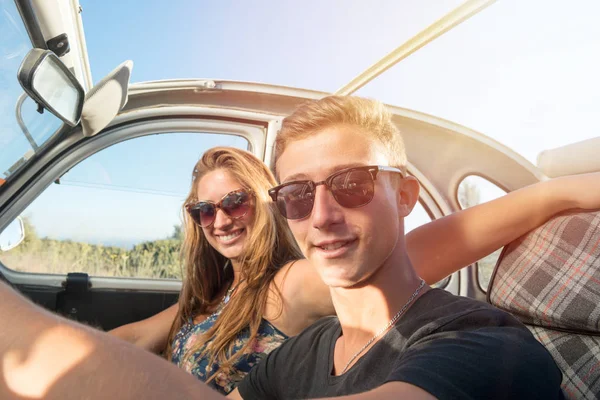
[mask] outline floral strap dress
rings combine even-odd
[[[276,328],[268,321],[263,319],[259,328],[257,336],[250,347],[250,352],[241,356],[227,372],[220,372],[208,385],[225,395],[233,391],[250,370],[271,352],[282,344],[289,337]],[[188,350],[196,343],[200,336],[213,326],[220,312],[216,312],[202,322],[195,324],[191,318],[175,336],[172,345],[172,362],[205,382],[218,368],[218,364],[208,365],[208,357],[199,357],[204,347],[184,361],[184,357]],[[249,328],[240,333],[234,343],[233,349],[236,353],[249,341]]]

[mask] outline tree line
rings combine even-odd
[[[175,226],[173,234],[165,239],[143,242],[136,245],[131,249],[67,240],[61,240],[39,237],[34,227],[28,219],[24,218],[25,237],[22,243],[15,248],[7,252],[0,252],[0,262],[10,269],[24,272],[37,273],[64,274],[71,272],[82,272],[92,276],[127,277],[165,279],[182,279],[180,252],[183,239],[183,234],[180,226]]]

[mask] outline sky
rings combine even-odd
[[[148,0],[144,2],[80,0],[89,58],[95,83],[126,59],[135,61],[131,82],[181,78],[209,78],[259,82],[333,92],[399,45],[460,4],[460,0],[408,0],[248,1],[164,1]],[[597,22],[600,6],[597,0],[500,0],[409,57],[360,90],[357,94],[443,118],[476,130],[508,146],[534,163],[540,151],[600,135],[595,118],[600,108],[600,26]],[[98,193],[98,183],[118,184],[120,171],[129,171],[131,165],[130,150],[116,150],[112,160],[91,161],[85,167],[86,177],[66,176],[64,182],[71,194],[51,194],[30,207],[37,212],[41,230],[60,237],[77,231],[80,238],[109,237],[112,233],[92,231],[86,223],[80,223],[76,228],[68,222],[57,224],[58,217],[43,216],[44,203],[62,204],[65,198],[79,199],[95,210],[107,202]],[[178,205],[189,181],[188,170],[165,191],[172,194],[156,194],[156,202],[140,207],[140,214],[160,219],[156,209],[170,197]],[[165,235],[178,217],[177,208],[160,221],[160,231],[152,232],[154,236]],[[117,222],[124,217],[115,210],[111,215],[96,215],[97,221]],[[191,167],[205,143],[186,155]],[[97,164],[107,168],[109,181],[99,179]],[[119,202],[134,202],[139,193],[128,192]],[[125,237],[133,235],[124,224],[122,230]],[[138,231],[149,231],[140,223]],[[77,184],[83,180],[93,185]],[[135,221],[144,220],[136,215]]]
[[[211,78],[261,82],[334,92],[387,53],[463,2],[458,0],[316,1],[179,1],[175,2],[147,1],[144,8],[135,2],[118,2],[119,13],[104,2],[81,0],[89,57],[96,82],[122,61],[130,58],[135,64],[132,78],[134,82],[173,78]],[[595,118],[600,107],[600,26],[597,22],[600,6],[597,0],[500,0],[401,62],[361,90],[358,94],[447,119],[483,133],[512,148],[534,163],[539,151],[599,135]]]

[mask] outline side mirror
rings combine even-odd
[[[14,221],[9,224],[0,234],[0,251],[6,252],[18,246],[23,240],[25,236],[24,226],[21,218],[17,217]]]
[[[84,89],[75,77],[52,51],[34,48],[25,57],[18,71],[18,80],[26,93],[41,106],[47,109],[70,126],[76,126],[80,120],[85,97]]]

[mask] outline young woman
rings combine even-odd
[[[277,184],[269,169],[251,153],[232,148],[218,147],[207,151],[194,167],[191,188],[185,203],[183,258],[186,272],[179,303],[148,319],[117,328],[110,333],[157,353],[164,351],[169,359],[224,394],[231,392],[255,364],[289,337],[297,334],[316,320],[334,312],[328,289],[308,262],[304,260],[285,221],[269,198],[268,190]],[[430,285],[472,263],[542,223],[555,213],[574,207],[589,208],[600,207],[600,196],[580,198],[585,192],[585,180],[591,177],[585,176],[562,178],[534,185],[512,193],[500,199],[453,214],[420,227],[407,234],[408,252],[416,270]]]

